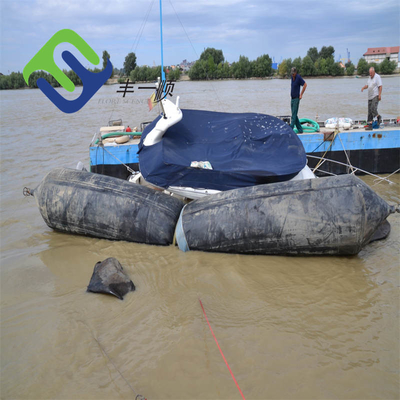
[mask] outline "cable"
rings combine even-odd
[[[188,39],[197,58],[198,59],[200,58],[195,49],[179,17],[173,5],[171,0],[169,0],[169,2],[171,5],[174,12],[186,35],[187,39]],[[224,104],[220,99],[217,91],[213,85],[211,80],[208,75],[209,74],[206,74],[207,80],[211,82],[210,83],[214,92],[215,92],[217,99],[223,110],[226,112],[226,110],[224,106]]]

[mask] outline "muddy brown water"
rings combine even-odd
[[[75,236],[54,232],[45,225],[33,198],[22,197],[22,187],[36,187],[47,172],[57,166],[74,167],[79,160],[89,165],[88,147],[93,134],[110,119],[122,118],[130,127],[155,117],[157,111],[147,112],[147,91],[137,89],[123,99],[116,85],[101,89],[81,111],[69,116],[57,110],[39,90],[1,91],[1,399],[129,399],[141,394],[150,399],[241,399],[240,395],[212,336],[200,306],[201,300],[217,340],[246,399],[399,399],[399,284],[400,213],[389,216],[392,231],[386,240],[371,244],[354,257],[293,257],[249,256],[193,252],[183,253],[173,246],[161,247]],[[181,108],[197,108],[222,111],[254,111],[287,116],[290,110],[289,81],[264,80],[260,81],[186,82],[176,83],[173,99],[181,95]],[[362,118],[366,113],[366,94],[360,91],[366,79],[309,79],[305,97],[300,106],[299,117],[324,119],[335,116]],[[110,296],[85,293],[95,264],[111,255],[119,260],[138,288],[122,301]],[[400,84],[397,78],[383,78],[384,91],[379,110],[384,117],[396,117],[399,112]],[[379,183],[372,177],[361,178],[389,202],[400,203],[400,176],[390,177],[395,184]]]

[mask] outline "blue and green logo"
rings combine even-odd
[[[64,29],[55,33],[48,41],[29,62],[25,67],[23,71],[23,77],[28,85],[29,76],[35,71],[40,70],[44,70],[51,74],[67,91],[73,92],[75,88],[74,84],[55,63],[53,55],[56,47],[62,43],[69,43],[76,47],[89,62],[95,65],[99,64],[100,60],[98,56],[92,48],[88,45],[84,39],[75,32],[69,29]],[[75,100],[68,100],[62,96],[43,78],[37,79],[37,84],[40,89],[57,108],[66,113],[73,113],[81,109],[110,77],[112,73],[113,67],[109,59],[106,66],[103,71],[96,73],[86,70],[71,52],[65,50],[62,54],[62,58],[79,77],[82,80],[83,88],[81,95]]]

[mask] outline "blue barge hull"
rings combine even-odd
[[[114,177],[126,180],[131,173],[127,167],[135,171],[139,171],[138,144],[140,140],[133,140],[125,144],[110,146],[95,145],[90,147],[90,170],[91,172]]]
[[[343,163],[348,164],[345,150],[352,166],[356,167],[371,173],[392,173],[400,168],[400,129],[395,127],[368,131],[361,129],[356,129],[340,132],[332,142],[333,135],[326,133],[306,133],[298,135],[308,156],[308,164],[310,168],[314,168],[320,159],[312,157],[322,157]],[[139,171],[138,145],[139,140],[133,140],[122,145],[102,146],[95,145],[90,147],[90,171],[96,173],[126,179],[131,173],[129,169]],[[349,167],[331,162],[326,162],[318,169],[333,174],[344,174],[349,172]]]
[[[310,168],[314,168],[320,159],[313,157],[322,157],[343,163],[348,164],[347,156],[352,166],[359,168],[368,172],[377,174],[382,173],[392,173],[400,168],[400,129],[396,128],[389,128],[369,131],[362,129],[343,131],[332,140],[334,136],[327,133],[310,133],[300,134],[299,137],[302,142],[308,156],[308,164]],[[343,174],[349,172],[349,167],[335,163],[329,162],[325,162],[319,170],[326,171],[333,174]]]

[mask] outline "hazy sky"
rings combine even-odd
[[[184,59],[197,60],[204,48],[211,47],[222,49],[226,60],[234,63],[242,54],[252,60],[263,54],[268,54],[278,62],[283,58],[304,57],[310,47],[334,46],[336,52],[335,59],[348,57],[345,49],[349,49],[352,61],[356,63],[368,47],[400,46],[400,0],[338,0],[334,1],[314,0],[163,0],[164,65],[180,63]],[[85,39],[101,58],[102,50],[108,50],[114,67],[121,68],[126,55],[135,50],[138,65],[160,65],[159,0],[87,0],[0,0],[1,24],[1,51],[0,72],[7,74],[12,71],[22,71],[25,65],[54,33],[63,28],[72,29]],[[59,60],[63,49],[73,50],[72,46],[60,45],[55,50],[55,62],[62,68],[69,68]],[[89,63],[78,57],[87,68]]]

